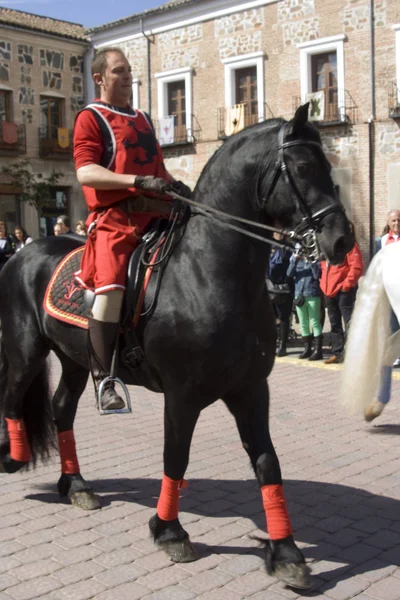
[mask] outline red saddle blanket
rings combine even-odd
[[[84,246],[82,246],[69,253],[60,263],[53,274],[46,290],[44,301],[44,309],[47,314],[54,318],[84,329],[88,329],[88,310],[85,304],[84,299],[85,289],[78,284],[74,277],[74,273],[79,270]],[[133,319],[134,327],[138,323],[147,287],[154,267],[150,265],[146,270],[143,279],[137,303],[135,307]],[[156,262],[160,247],[164,241],[163,239],[152,257],[150,263],[152,264]]]
[[[84,247],[82,246],[68,254],[60,263],[53,274],[46,291],[44,301],[44,309],[47,314],[57,319],[84,329],[88,329],[87,309],[84,302],[84,297],[85,289],[78,284],[74,277],[74,272],[79,270]]]

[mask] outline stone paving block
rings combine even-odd
[[[146,587],[153,591],[161,590],[163,588],[173,586],[182,582],[191,576],[187,571],[182,569],[177,564],[169,567],[153,572],[138,578],[137,583]]]
[[[102,553],[96,557],[96,562],[101,565],[105,568],[113,568],[125,564],[133,563],[137,559],[143,556],[141,552],[132,547],[128,548],[122,548],[118,550],[115,550],[105,554],[101,552]]]
[[[53,550],[52,556],[59,562],[64,566],[66,566],[88,561],[97,557],[100,555],[103,555],[103,551],[99,548],[93,545],[87,545],[80,548],[64,549],[58,546],[56,551]]]
[[[108,588],[112,588],[136,580],[140,577],[148,573],[148,571],[135,563],[121,565],[106,570],[102,569],[96,576],[96,580],[100,582]]]
[[[368,596],[370,596],[377,600],[399,600],[400,596],[400,583],[398,578],[390,575],[384,579],[371,585],[366,592]]]
[[[34,532],[34,533],[26,533],[22,536],[20,534],[16,540],[28,547],[32,547],[45,544],[62,538],[62,533],[57,531],[54,529],[43,529]]]
[[[104,571],[104,567],[93,560],[90,561],[82,562],[62,568],[55,573],[54,577],[58,580],[65,586],[76,583],[91,578]]]
[[[248,597],[262,590],[267,588],[275,582],[274,578],[268,576],[264,569],[260,569],[260,570],[237,577],[227,584],[228,589],[244,596],[244,597]]]
[[[114,535],[104,538],[100,536],[96,536],[95,546],[99,548],[104,552],[108,552],[133,545],[135,540],[135,536],[130,533],[122,533],[120,534]]]
[[[184,563],[180,564],[180,568],[192,574],[200,573],[206,571],[222,564],[227,561],[225,558],[218,554],[209,554],[209,555],[202,557],[198,560],[190,563]]]
[[[63,565],[52,559],[46,559],[41,561],[31,562],[10,570],[10,573],[16,577],[21,581],[29,580],[41,576],[50,575],[56,571],[62,569]]]
[[[0,591],[6,590],[6,589],[16,585],[19,584],[20,580],[14,575],[10,572],[8,573],[4,573],[0,575]]]
[[[244,597],[242,595],[237,593],[230,590],[226,587],[222,587],[206,593],[205,595],[197,596],[197,600],[240,600]],[[265,596],[264,599],[265,600]]]
[[[250,572],[262,568],[264,562],[262,558],[260,557],[248,554],[244,554],[246,555],[239,556],[227,561],[217,567],[221,570],[225,571],[233,575],[243,575]]]
[[[353,577],[349,579],[334,580],[320,587],[317,591],[320,591],[330,598],[337,600],[348,600],[366,590],[369,586],[368,582],[358,577]]]
[[[171,561],[163,550],[158,551],[153,553],[145,556],[139,557],[135,562],[135,564],[142,567],[148,571],[151,572],[171,566]]]
[[[27,549],[20,544],[19,543],[19,548],[22,548],[22,550],[14,554],[14,558],[18,559],[20,561],[24,564],[37,561],[51,558],[59,551],[59,547],[52,543],[46,543],[31,547]]]
[[[150,590],[133,582],[121,585],[96,595],[96,600],[138,600],[142,598],[150,598],[149,594]]]
[[[87,531],[82,531],[69,535],[62,536],[63,535],[59,533],[60,536],[57,540],[57,544],[61,546],[62,548],[67,549],[79,548],[83,546],[88,545],[93,543],[105,539],[100,535],[91,530]]]
[[[48,600],[88,600],[93,598],[97,598],[98,595],[106,590],[105,586],[93,579],[87,579],[87,580],[64,587],[51,594]],[[119,600],[116,597],[115,600]]]
[[[182,585],[199,595],[203,594],[217,587],[222,587],[232,580],[232,575],[216,568],[207,571],[207,577],[204,576],[202,572],[189,577],[182,583]],[[187,572],[186,575],[190,575]]]
[[[174,585],[155,592],[145,597],[145,600],[190,600],[197,597],[194,593],[187,589],[179,585]]]
[[[7,593],[16,600],[30,600],[36,598],[42,598],[61,587],[61,583],[59,582],[51,576],[45,576],[43,577],[39,577],[7,588]]]
[[[383,561],[378,558],[376,558],[364,563],[358,565],[351,570],[352,574],[357,575],[362,578],[372,583],[374,583],[383,579],[390,575],[395,575],[396,570],[396,566]],[[400,588],[400,582],[399,584],[399,590]]]

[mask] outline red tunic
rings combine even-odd
[[[127,107],[122,109],[108,105],[97,99],[80,112],[76,120],[74,134],[74,156],[76,169],[89,164],[98,164],[116,173],[138,175],[150,175],[168,180],[168,175],[164,165],[162,151],[156,139],[151,121],[143,112]],[[76,275],[79,282],[99,293],[118,288],[125,289],[126,273],[130,254],[138,244],[141,236],[156,215],[149,213],[132,213],[128,215],[121,209],[112,205],[123,199],[143,192],[134,188],[115,190],[99,190],[83,186],[83,190],[88,207],[91,212],[87,220],[88,228],[96,220],[96,227],[91,229],[82,259],[81,269]]]

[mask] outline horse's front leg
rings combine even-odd
[[[84,479],[80,473],[80,469],[76,449],[73,426],[79,399],[85,388],[88,378],[88,371],[64,355],[58,352],[62,367],[62,374],[59,384],[52,401],[54,418],[56,426],[61,463],[61,476],[58,482],[58,490],[61,497],[68,497],[72,505],[85,510],[92,510],[100,508],[100,504],[91,487]]]
[[[198,559],[197,552],[191,543],[188,534],[181,525],[178,516],[180,490],[185,486],[184,475],[188,465],[190,446],[194,429],[201,410],[193,407],[188,397],[171,393],[165,395],[164,424],[164,472],[160,494],[157,506],[157,513],[149,521],[150,532],[156,544],[163,549],[173,562],[191,562]]]
[[[268,574],[273,575],[288,585],[301,589],[309,589],[312,585],[310,570],[306,564],[303,555],[294,542],[291,524],[284,495],[279,461],[272,443],[269,430],[269,392],[266,380],[262,380],[244,392],[224,399],[229,409],[235,417],[242,443],[249,456],[260,486],[270,540],[266,543],[266,554],[265,561]]]

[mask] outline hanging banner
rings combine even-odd
[[[57,131],[57,138],[58,144],[60,148],[64,149],[68,148],[70,144],[69,139],[69,132],[67,128],[58,128]]]
[[[315,92],[306,94],[306,101],[310,102],[309,111],[309,121],[323,121],[325,114],[325,93],[326,92],[322,91]]]
[[[161,146],[166,145],[173,144],[175,140],[175,125],[174,127],[175,117],[173,116],[168,116],[159,119],[159,143]]]
[[[2,122],[2,137],[4,142],[8,144],[16,144],[18,141],[17,125],[14,123],[6,122]]]
[[[232,135],[236,133],[244,128],[244,104],[238,104],[233,106],[226,108],[226,112],[225,133],[228,136]]]

